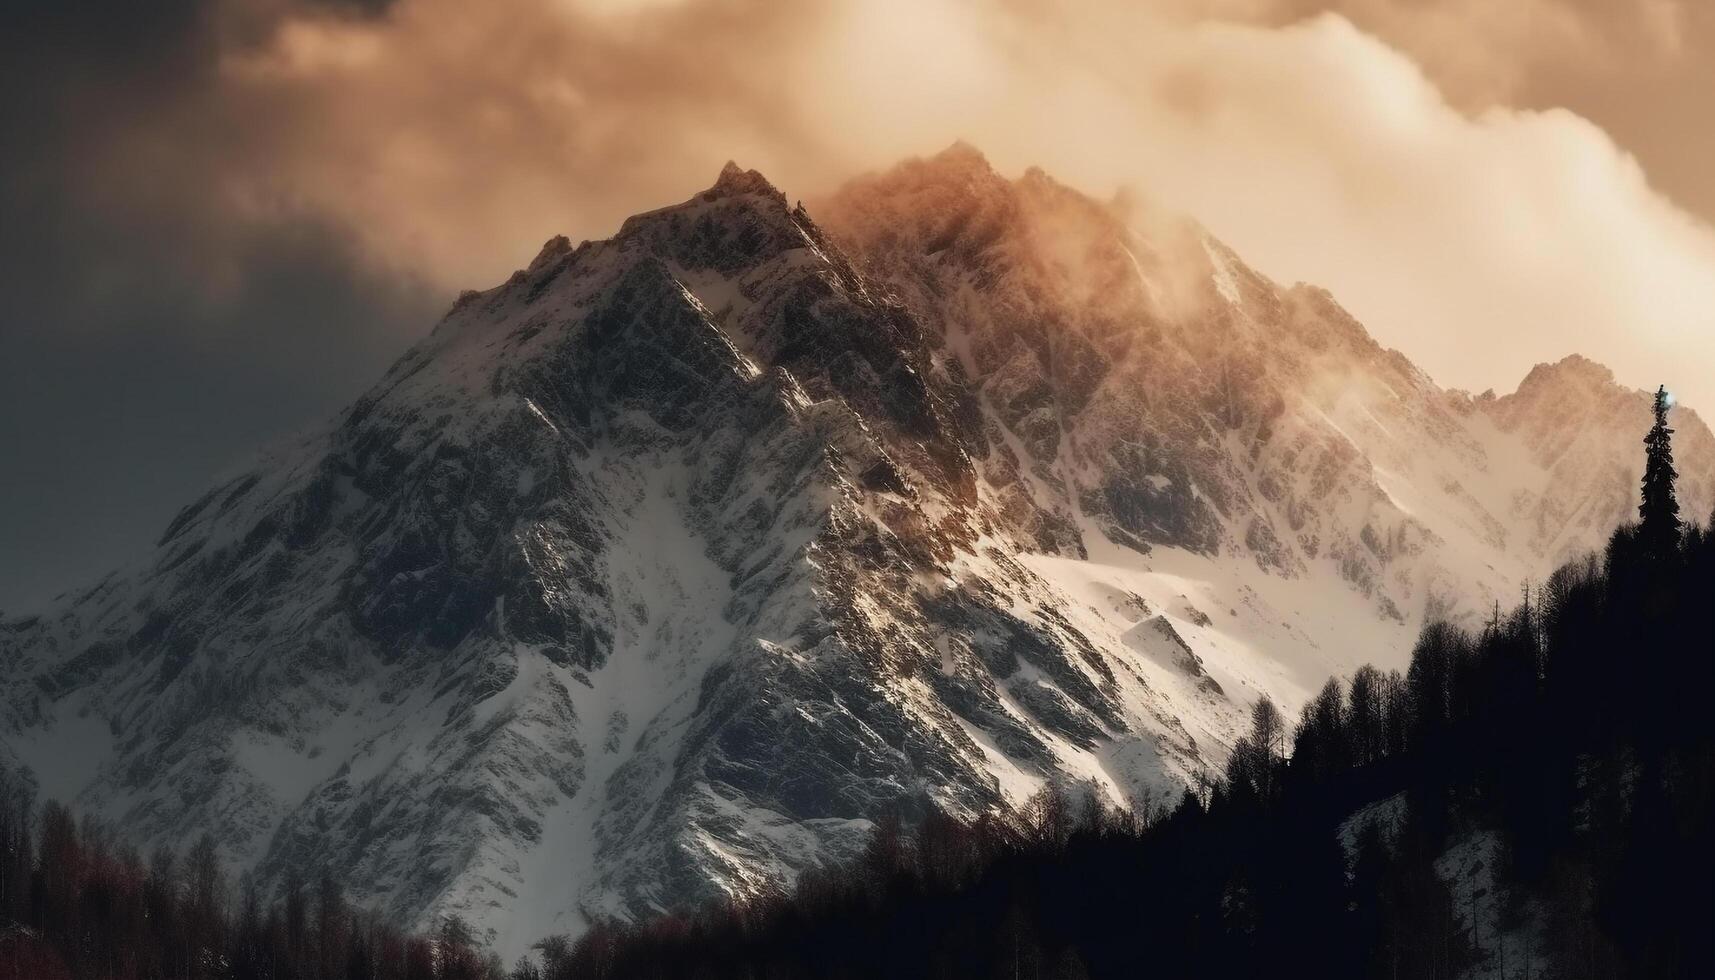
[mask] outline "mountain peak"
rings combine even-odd
[[[1542,425],[1558,425],[1568,413],[1588,412],[1596,405],[1613,405],[1626,403],[1634,393],[1618,384],[1611,369],[1580,354],[1570,354],[1558,361],[1538,363],[1525,376],[1514,391],[1497,398],[1481,399],[1477,402],[1508,430],[1528,423]]]
[[[631,244],[643,244],[659,256],[673,261],[683,268],[718,268],[731,272],[756,262],[762,257],[805,245],[804,219],[794,214],[785,195],[760,173],[728,161],[712,186],[683,202],[629,217],[622,225],[614,240]]]
[[[1609,367],[1577,353],[1572,353],[1553,363],[1540,363],[1534,366],[1518,387],[1521,392],[1530,387],[1549,385],[1581,384],[1590,385],[1612,385],[1616,383],[1614,374]]]
[[[736,162],[729,160],[723,167],[714,183],[704,196],[711,197],[718,197],[745,194],[764,194],[784,200],[784,196],[760,171],[743,169]]]
[[[681,909],[862,852],[871,819],[886,812],[991,812],[1053,778],[1085,778],[1093,751],[1114,762],[1113,789],[1190,783],[1220,760],[1254,693],[1255,649],[1281,650],[1283,673],[1384,649],[1427,594],[1451,617],[1464,608],[1438,598],[1454,570],[1486,567],[1471,606],[1628,518],[1643,395],[1548,381],[1604,368],[1577,357],[1538,370],[1519,437],[1464,427],[1402,357],[1383,354],[1325,292],[1280,290],[1200,233],[1185,243],[1136,238],[1105,206],[1033,169],[1010,181],[964,142],[853,183],[811,221],[760,174],[730,162],[707,190],[630,219],[607,241],[549,240],[528,270],[462,303],[334,425],[212,490],[176,518],[147,564],[105,579],[46,619],[0,623],[0,761],[14,747],[145,846],[203,828],[270,885],[292,868],[339,867],[354,898],[404,922],[464,914],[509,954],[596,913],[624,917]],[[1715,439],[1686,423],[1676,441],[1688,513],[1715,501]],[[88,734],[90,751],[60,759],[64,733]],[[1213,572],[1188,584],[1181,560]],[[1543,475],[1543,499],[1515,495]]]
[[[552,262],[570,253],[574,250],[569,238],[564,235],[555,235],[546,241],[536,257],[530,264],[526,271],[530,273],[538,272]]]
[[[932,163],[945,167],[977,172],[986,172],[993,173],[993,169],[986,157],[979,149],[967,141],[960,139],[927,160]]]

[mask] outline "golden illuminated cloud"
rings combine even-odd
[[[8,315],[0,327],[0,435],[14,454],[0,510],[0,597],[92,575],[159,524],[225,460],[353,398],[460,288],[498,282],[552,235],[607,236],[627,214],[688,197],[733,157],[810,203],[851,175],[968,139],[1010,174],[1033,164],[1100,197],[1118,190],[1194,215],[1266,273],[1329,286],[1381,340],[1404,351],[1446,385],[1511,388],[1533,363],[1577,351],[1611,364],[1630,385],[1670,384],[1694,405],[1715,405],[1715,3],[1698,0],[486,0],[85,0],[25,5],[1,33],[0,265],[8,270]]]
[[[1533,363],[1577,350],[1611,363],[1628,383],[1674,380],[1696,401],[1715,405],[1715,383],[1688,374],[1685,364],[1715,364],[1715,232],[1652,188],[1634,158],[1592,122],[1564,109],[1515,109],[1504,102],[1571,57],[1613,74],[1628,60],[1678,58],[1691,28],[1671,0],[1638,0],[1634,19],[1579,0],[1435,4],[1350,0],[1335,14],[1292,0],[1181,1],[1138,13],[1131,5],[978,4],[953,0],[840,0],[810,5],[652,0],[634,3],[405,0],[376,20],[307,13],[284,22],[268,44],[233,54],[221,66],[236,103],[269,107],[264,142],[228,176],[225,191],[244,208],[309,207],[349,226],[373,261],[429,276],[448,287],[496,280],[552,233],[603,236],[626,214],[690,194],[729,156],[766,172],[791,193],[810,198],[849,174],[966,138],[1013,172],[1033,164],[1100,195],[1123,185],[1198,218],[1267,273],[1328,286],[1385,342],[1405,350],[1446,384],[1509,388]]]
[[[1697,402],[1715,405],[1715,382],[1686,376],[1685,364],[1715,365],[1715,235],[1697,213],[1663,196],[1602,123],[1556,105],[1599,83],[1643,102],[1666,78],[1689,82],[1715,71],[1715,16],[1674,0],[1159,0],[1156,4],[951,0],[486,0],[405,0],[360,10],[355,0],[256,0],[206,9],[195,49],[214,54],[174,96],[103,116],[56,165],[104,215],[165,214],[184,240],[169,250],[211,303],[239,293],[258,270],[233,258],[247,230],[308,221],[347,238],[374,270],[431,281],[442,291],[501,279],[549,235],[605,236],[628,214],[693,193],[730,157],[764,171],[793,195],[812,199],[850,175],[966,138],[1012,173],[1032,164],[1100,196],[1122,187],[1197,217],[1268,274],[1327,285],[1383,340],[1409,353],[1446,384],[1509,387],[1535,362],[1576,350],[1611,363],[1630,384],[1676,381]],[[1689,86],[1672,101],[1595,112],[1648,147],[1651,168],[1683,177],[1711,137],[1686,133],[1684,153],[1639,118],[1677,118],[1712,107],[1715,85]],[[159,272],[118,259],[103,271],[98,294],[118,296]],[[1679,179],[1685,200],[1715,182]]]

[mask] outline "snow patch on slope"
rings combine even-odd
[[[610,540],[608,574],[612,594],[626,597],[612,653],[604,665],[583,678],[550,664],[537,651],[519,651],[534,669],[564,673],[579,724],[578,741],[586,747],[586,769],[576,794],[562,799],[545,822],[541,843],[518,856],[523,872],[522,886],[495,944],[505,957],[520,955],[535,941],[551,933],[580,933],[596,915],[614,915],[618,909],[589,904],[598,887],[596,859],[602,846],[597,826],[608,807],[612,778],[639,750],[671,755],[673,739],[689,721],[704,671],[733,642],[735,630],[723,613],[732,596],[731,575],[708,558],[706,541],[688,526],[684,511],[688,480],[684,468],[661,463],[637,476],[615,460],[600,465],[612,494],[636,496]]]

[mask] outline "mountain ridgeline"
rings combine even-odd
[[[965,145],[861,179],[807,209],[736,165],[687,202],[633,217],[603,242],[550,241],[530,265],[491,290],[469,293],[371,389],[328,425],[249,464],[174,517],[149,555],[34,616],[0,622],[0,762],[115,827],[141,852],[210,836],[217,859],[256,880],[261,902],[329,872],[353,904],[422,931],[455,913],[510,960],[541,938],[788,890],[809,871],[869,854],[877,823],[977,825],[1063,784],[1087,785],[1110,808],[1173,797],[1241,759],[1257,702],[1298,712],[1331,674],[1398,669],[1425,621],[1479,630],[1502,598],[1604,542],[1636,505],[1638,429],[1651,401],[1580,356],[1538,366],[1511,395],[1449,392],[1372,338],[1321,289],[1275,285],[1194,224],[1143,208],[1097,203],[1035,170],[1011,181]],[[1689,408],[1674,409],[1677,498],[1689,515],[1715,507],[1715,438]],[[1661,659],[1624,669],[1664,683]]]
[[[794,893],[729,905],[697,916],[595,930],[574,943],[543,943],[544,969],[521,963],[514,980],[650,977],[1253,977],[1273,972],[1315,977],[1688,978],[1705,976],[1715,956],[1715,746],[1707,705],[1715,680],[1715,526],[1679,521],[1663,391],[1650,437],[1640,519],[1617,530],[1604,552],[1566,565],[1473,632],[1439,621],[1425,626],[1403,675],[1363,666],[1346,682],[1332,678],[1290,726],[1269,699],[1259,701],[1221,779],[1188,790],[1176,805],[1112,811],[1093,788],[1078,796],[1050,788],[1008,819],[931,819],[910,830],[886,822],[858,862],[804,876]]]
[[[233,909],[212,836],[205,835],[179,865],[171,849],[158,849],[147,864],[97,819],[79,824],[56,802],[33,814],[29,784],[0,769],[0,922],[0,980],[133,976],[329,980],[607,980],[650,977],[1253,977],[1269,971],[1324,977],[1700,978],[1715,958],[1715,839],[1715,746],[1705,704],[1715,684],[1715,529],[1679,519],[1664,393],[1659,393],[1639,520],[1616,531],[1604,552],[1564,566],[1472,633],[1441,621],[1424,627],[1404,674],[1363,666],[1346,682],[1330,678],[1292,726],[1265,695],[1219,776],[1185,791],[1175,805],[1145,797],[1128,810],[1108,806],[1100,786],[1049,785],[1017,809],[965,818],[934,811],[908,827],[897,813],[882,818],[857,859],[804,872],[794,886],[630,924],[600,921],[577,938],[545,936],[508,971],[453,917],[428,936],[412,936],[351,905],[327,873],[312,892],[293,874],[280,901],[265,907],[253,876],[245,875]]]

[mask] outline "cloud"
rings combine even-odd
[[[1408,352],[1445,384],[1508,388],[1535,362],[1578,350],[1609,362],[1631,383],[1676,380],[1694,400],[1715,405],[1715,386],[1684,373],[1684,363],[1715,363],[1715,234],[1651,189],[1637,163],[1593,124],[1567,111],[1459,108],[1418,63],[1337,13],[1279,24],[1283,4],[1253,4],[1241,20],[1211,19],[1206,4],[1138,13],[1123,5],[1062,8],[1021,0],[1000,7],[949,0],[849,0],[788,9],[761,3],[654,2],[633,6],[411,0],[379,19],[300,17],[266,46],[223,63],[233,88],[284,105],[266,179],[323,214],[344,217],[373,259],[462,284],[497,279],[548,234],[604,235],[627,213],[690,193],[728,156],[739,157],[805,197],[849,174],[966,137],[1014,171],[1033,164],[1100,194],[1124,184],[1196,216],[1267,273],[1329,286],[1381,339]],[[1462,46],[1488,62],[1524,63],[1570,45],[1591,53],[1620,44],[1603,9],[1577,0],[1430,5],[1364,0],[1350,4],[1394,30],[1416,29],[1423,51]],[[1664,14],[1656,30],[1634,29],[1654,50],[1678,44],[1677,19]]]
[[[1267,274],[1329,286],[1381,340],[1406,352],[1446,385],[1511,388],[1532,363],[1576,350],[1611,364],[1629,384],[1670,383],[1694,404],[1715,405],[1715,234],[1651,186],[1638,162],[1591,119],[1555,106],[1561,93],[1650,151],[1651,166],[1676,176],[1676,193],[1708,184],[1679,151],[1715,142],[1672,121],[1707,109],[1712,87],[1681,84],[1711,70],[1715,19],[1675,0],[1447,0],[1157,0],[1155,4],[948,0],[487,0],[227,0],[33,5],[0,42],[0,135],[10,150],[0,170],[0,255],[9,275],[0,360],[61,371],[62,385],[10,384],[0,416],[52,420],[38,436],[14,422],[27,462],[0,491],[0,540],[72,511],[101,511],[129,489],[76,484],[54,469],[56,439],[147,468],[151,446],[169,478],[125,513],[166,515],[221,460],[283,427],[328,413],[427,325],[429,312],[458,288],[495,283],[552,235],[607,236],[627,214],[689,196],[733,157],[808,200],[852,174],[967,138],[1012,173],[1034,164],[1099,196],[1123,187],[1194,215]],[[20,562],[61,562],[36,535]],[[228,385],[280,396],[246,405]],[[313,348],[319,362],[280,355]]]
[[[1275,27],[1326,13],[1338,14],[1397,47],[1423,67],[1457,103],[1479,105],[1515,99],[1543,70],[1575,64],[1580,71],[1606,73],[1644,59],[1673,58],[1681,52],[1686,30],[1685,9],[1679,0],[1512,0],[1503,4],[1482,0],[1330,0],[1255,0],[1243,14],[1246,20]]]
[[[92,0],[76,4],[25,4],[0,33],[0,209],[0,268],[4,286],[0,332],[0,607],[13,610],[40,602],[64,587],[92,580],[155,538],[176,507],[198,495],[211,474],[264,441],[305,426],[362,390],[422,327],[439,302],[405,277],[377,274],[348,227],[311,206],[247,213],[221,190],[246,164],[245,148],[257,123],[230,96],[217,65],[221,52],[265,42],[295,7],[166,0],[148,4]],[[374,17],[373,8],[322,5],[317,16]]]
[[[1324,12],[1336,12],[1418,63],[1455,106],[1474,113],[1490,107],[1567,108],[1595,122],[1641,160],[1657,186],[1707,220],[1715,219],[1715,184],[1707,176],[1715,167],[1715,130],[1708,126],[1715,89],[1715,4],[1693,0],[1434,0],[1185,0],[1202,8],[1202,13],[1278,27]]]
[[[1715,405],[1715,384],[1686,365],[1715,365],[1715,232],[1651,189],[1637,163],[1591,123],[1565,111],[1488,110],[1473,117],[1452,108],[1414,63],[1337,17],[1326,15],[1282,29],[1204,25],[1179,36],[1173,52],[1149,74],[1195,96],[1165,100],[1179,107],[1179,121],[1152,114],[1135,151],[1140,178],[1152,192],[1198,216],[1252,262],[1276,277],[1325,284],[1382,339],[1408,353],[1443,383],[1509,389],[1530,364],[1576,350],[1610,363],[1631,384],[1676,381],[1694,402]]]

